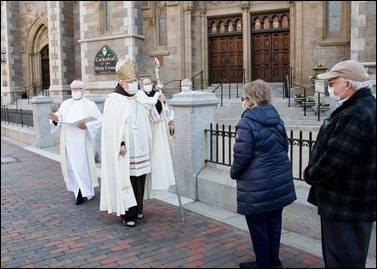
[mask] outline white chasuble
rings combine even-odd
[[[104,113],[101,140],[101,187],[100,210],[120,216],[126,212],[129,208],[137,205],[135,197],[130,180],[131,174],[136,176],[144,174],[150,173],[150,164],[151,132],[148,116],[149,110],[153,108],[155,101],[143,97],[144,93],[138,90],[138,93],[131,97],[124,96],[117,93],[112,93],[107,96],[104,107]],[[121,144],[123,140],[127,151],[125,156],[119,155]]]
[[[68,99],[62,103],[59,109],[55,114],[59,117],[59,123],[55,126],[50,119],[51,132],[54,132],[61,128],[60,139],[60,154],[62,171],[67,190],[75,193],[76,199],[80,188],[83,197],[91,198],[95,195],[94,188],[99,186],[98,181],[94,157],[95,149],[95,141],[102,124],[102,115],[95,103],[84,97],[79,100]],[[73,122],[90,117],[96,119],[86,124],[87,129],[83,130],[72,124],[67,123]]]

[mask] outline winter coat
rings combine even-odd
[[[376,221],[376,100],[368,87],[358,90],[326,119],[321,127],[311,154],[309,163],[304,172],[304,179],[311,187],[308,198],[308,202],[318,207],[318,212],[321,217],[342,221]]]
[[[288,150],[288,140],[284,124],[275,108],[269,104],[263,103],[254,108],[247,108],[243,113],[236,127],[236,139],[233,151],[233,161],[230,173],[231,178],[237,180],[237,212],[244,215],[260,214],[280,209],[296,200],[296,195],[293,180],[291,164],[287,154]]]

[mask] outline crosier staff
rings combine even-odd
[[[160,82],[159,69],[160,65],[159,61],[155,56],[154,59],[154,64],[157,82],[157,85],[159,85],[161,81]],[[184,217],[182,204],[180,195],[178,190],[177,181],[175,183],[178,200],[181,214],[182,221],[184,221]],[[169,137],[168,137],[170,153],[172,158],[171,157],[174,171],[174,156],[172,153],[172,148],[171,143]],[[163,117],[165,128],[167,135],[169,135],[166,122],[165,109],[164,110]],[[161,88],[157,87],[159,92],[162,93],[162,92]],[[173,172],[175,176],[175,174],[173,170]]]

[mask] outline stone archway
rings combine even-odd
[[[48,46],[48,30],[47,23],[45,19],[39,16],[32,25],[30,29],[27,37],[25,46],[27,58],[25,62],[26,66],[27,73],[28,79],[26,79],[27,83],[26,87],[35,83],[37,87],[34,90],[33,95],[35,95],[42,91],[42,60],[41,51],[46,50],[46,46]]]

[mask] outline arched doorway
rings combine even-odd
[[[284,74],[289,73],[290,61],[290,55],[289,16],[288,12],[282,12],[278,13],[258,15],[253,15],[251,19],[252,48],[253,59],[252,66],[252,80],[261,79],[270,82],[279,82],[284,80]]]
[[[41,64],[42,72],[41,70],[42,76],[42,89],[44,94],[45,94],[47,89],[47,92],[50,86],[50,77],[49,58],[49,49],[48,45],[42,49],[40,53],[41,57]]]
[[[209,83],[220,83],[226,80],[226,82],[243,82],[243,48],[242,25],[242,20],[241,16],[230,18],[208,19],[209,43]]]
[[[25,77],[26,86],[30,87],[31,85],[33,90],[32,95],[43,94],[43,90],[48,88],[50,84],[49,79],[50,79],[48,57],[48,32],[47,23],[45,19],[40,17],[32,24],[28,33],[25,44],[27,59],[25,66],[25,70],[26,79]],[[44,67],[41,65],[44,64]],[[47,71],[46,66],[48,69]]]

